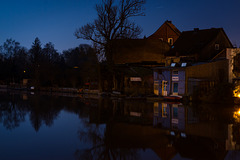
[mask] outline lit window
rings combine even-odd
[[[167,117],[167,104],[166,103],[162,103],[162,117]]]
[[[175,67],[176,63],[171,63],[171,67]]]
[[[181,67],[186,67],[187,63],[183,63],[182,62]]]
[[[173,45],[173,38],[168,38],[168,43],[171,45]]]

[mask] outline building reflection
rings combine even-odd
[[[226,106],[218,104],[198,104],[186,105],[179,103],[148,102],[137,100],[123,100],[106,98],[96,99],[62,98],[55,97],[28,95],[28,99],[16,96],[10,97],[8,96],[0,98],[0,121],[6,129],[12,129],[19,127],[28,115],[33,128],[38,132],[42,125],[53,126],[54,121],[62,110],[77,114],[84,124],[84,128],[79,128],[79,139],[91,147],[82,149],[76,151],[75,155],[77,159],[83,159],[87,157],[91,159],[97,159],[102,156],[102,159],[139,159],[141,156],[140,152],[147,150],[151,150],[157,158],[164,160],[173,159],[178,157],[192,159],[225,159],[229,157],[239,158],[240,148],[240,106]]]
[[[177,104],[161,103],[155,102],[154,105],[154,113],[153,122],[153,126],[157,127],[161,127],[164,129],[169,129],[173,131],[172,134],[174,134],[174,131],[183,132],[185,131],[185,108],[181,105],[183,104]]]
[[[226,108],[224,107],[215,108],[214,106],[210,106],[214,109],[211,110],[203,111],[201,109],[206,110],[209,106],[206,107],[198,106],[198,110],[196,106],[185,106],[180,103],[176,104],[166,103],[162,103],[154,102],[154,111],[153,126],[163,129],[169,130],[171,142],[180,155],[187,158],[195,158],[200,157],[206,159],[223,159],[227,155],[229,150],[240,150],[240,141],[237,141],[240,134],[239,133],[240,128],[238,123],[233,123],[232,118],[225,112]],[[217,114],[215,109],[221,110]],[[235,122],[238,122],[238,119],[235,119]],[[206,155],[206,158],[201,156]],[[234,113],[234,114],[236,118],[236,113]]]
[[[180,103],[163,103],[157,102],[151,103],[132,101],[113,101],[108,107],[102,106],[103,111],[96,113],[94,110],[90,115],[94,113],[98,115],[98,119],[102,123],[106,124],[105,136],[108,136],[108,146],[123,149],[130,148],[135,150],[146,149],[152,150],[161,159],[170,159],[178,157],[194,159],[223,159],[229,154],[229,150],[235,150],[239,149],[240,141],[237,141],[240,127],[237,123],[233,123],[232,110],[227,107],[216,105],[218,106],[210,106],[205,104],[199,105],[189,105],[187,106]],[[90,119],[90,123],[96,123],[96,119]],[[108,113],[108,119],[106,119],[106,113]]]

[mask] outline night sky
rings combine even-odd
[[[52,42],[57,50],[60,51],[75,47],[83,43],[89,43],[91,42],[78,39],[74,36],[74,31],[79,27],[89,22],[92,22],[96,17],[95,4],[100,2],[98,0],[0,0],[0,46],[7,38],[11,38],[19,42],[23,46],[30,48],[35,38],[39,37],[43,45],[48,42]],[[171,20],[174,25],[181,31],[191,30],[194,28],[206,29],[223,27],[231,42],[239,48],[240,42],[240,0],[148,0],[145,6],[145,12],[146,16],[142,17],[136,17],[133,19],[143,30],[142,36],[148,36],[155,32],[166,20]]]

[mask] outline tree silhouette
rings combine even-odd
[[[132,17],[144,15],[143,8],[143,4],[145,4],[145,0],[121,0],[116,2],[113,0],[102,0],[101,3],[96,5],[97,19],[93,22],[85,25],[76,30],[75,35],[78,38],[82,38],[87,40],[91,40],[99,50],[99,52],[104,52],[108,68],[109,75],[108,80],[108,90],[111,91],[112,87],[112,77],[113,71],[112,69],[114,64],[113,59],[112,45],[113,41],[117,39],[132,38],[137,38],[141,34],[141,30],[139,26],[129,20]]]
[[[9,83],[13,83],[20,82],[20,80],[22,77],[23,72],[23,68],[24,68],[27,60],[26,56],[25,56],[27,52],[25,48],[20,46],[20,43],[12,39],[7,39],[1,47],[0,45],[0,76],[2,81],[9,84]],[[22,63],[21,64],[21,65],[18,64]]]
[[[31,76],[33,79],[35,87],[38,87],[40,84],[39,80],[40,76],[40,68],[39,68],[40,66],[42,51],[41,43],[38,37],[34,39],[34,41],[30,50],[29,50],[31,66],[31,70],[32,76]]]
[[[4,42],[3,47],[3,54],[5,58],[13,57],[18,51],[20,48],[20,43],[12,39],[8,39]]]
[[[39,65],[42,52],[42,49],[40,39],[37,37],[36,37],[32,45],[30,51],[29,49],[31,63],[35,65]]]
[[[88,82],[90,80],[95,79],[98,72],[97,71],[97,60],[96,53],[94,49],[88,45],[79,45],[81,46],[71,49],[67,50],[63,52],[63,55],[65,59],[66,65],[66,74],[68,78],[70,84],[74,87],[78,86],[82,86],[84,82]]]

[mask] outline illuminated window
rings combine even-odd
[[[154,102],[154,116],[158,116],[159,111],[158,110],[159,103],[158,102]]]
[[[187,63],[183,63],[182,62],[181,67],[186,67],[187,65]]]
[[[162,117],[167,117],[167,104],[166,103],[162,103]]]
[[[171,63],[171,67],[175,67],[176,63]]]
[[[168,38],[168,43],[171,45],[173,45],[173,38]]]

